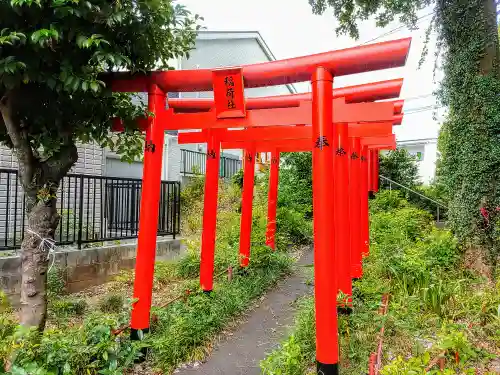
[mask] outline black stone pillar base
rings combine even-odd
[[[338,306],[337,309],[337,313],[340,315],[350,315],[354,312],[353,311],[352,307],[346,306]]]
[[[339,373],[339,369],[338,364],[324,364],[318,361],[317,362],[317,374],[320,375],[338,375]]]
[[[131,329],[130,337],[132,341],[141,341],[145,334],[149,333],[150,329],[146,328],[141,330],[135,329]],[[139,358],[135,360],[135,363],[143,363],[146,359],[148,353],[148,349],[149,348],[145,347],[141,349],[141,354],[143,355]]]

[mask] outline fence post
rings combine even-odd
[[[183,163],[183,171],[182,171],[185,176],[186,174],[186,160],[187,154],[185,150],[181,150],[181,156]]]
[[[79,203],[79,212],[78,233],[78,239],[77,241],[78,249],[81,249],[82,243],[82,238],[83,218],[83,211],[84,197],[83,193],[84,189],[84,181],[83,176],[80,176]]]
[[[175,183],[173,184],[174,192],[173,197],[173,201],[172,224],[173,239],[176,239],[176,231],[177,213],[177,205],[178,191],[181,189],[177,189],[177,184]],[[167,206],[168,208],[168,204],[167,202]],[[168,219],[168,214],[167,217]]]
[[[438,204],[437,209],[437,221],[439,224],[440,218],[440,208]]]

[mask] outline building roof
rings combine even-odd
[[[260,32],[256,31],[219,31],[199,30],[198,33],[197,39],[204,40],[213,40],[217,39],[221,40],[234,39],[255,39],[268,59],[268,61],[275,61],[276,58],[265,41],[261,36]],[[293,94],[298,92],[293,84],[286,84],[287,88]]]
[[[437,143],[438,139],[436,138],[423,138],[419,139],[415,139],[401,140],[397,140],[397,144],[403,146],[408,145],[417,145],[433,143]]]

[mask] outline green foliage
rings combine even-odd
[[[155,328],[155,333],[149,337],[148,344],[152,347],[155,364],[163,371],[168,373],[180,363],[192,359],[199,359],[200,353],[195,358],[198,348],[209,343],[211,338],[217,333],[236,315],[241,314],[253,299],[258,296],[277,281],[279,277],[289,270],[290,260],[284,254],[279,252],[273,253],[262,247],[253,247],[252,252],[252,261],[246,277],[235,273],[232,282],[222,281],[216,284],[216,288],[209,296],[199,291],[191,294],[186,303],[180,301],[171,305],[166,309],[155,309],[158,319]]]
[[[19,162],[38,167],[35,161],[48,166],[52,165],[51,160],[63,160],[69,148],[77,142],[96,142],[103,146],[107,146],[123,155],[126,160],[132,160],[142,153],[143,144],[142,137],[131,120],[145,114],[144,104],[134,103],[130,94],[111,94],[110,88],[101,74],[105,72],[122,71],[142,72],[157,69],[169,69],[169,60],[179,56],[187,56],[194,43],[200,17],[192,14],[183,6],[170,0],[144,1],[129,0],[113,2],[100,0],[88,1],[61,0],[55,1],[15,0],[1,2],[2,28],[0,35],[0,87],[1,111],[8,123],[1,120],[0,140],[23,153]],[[111,119],[116,116],[123,117],[127,130],[121,136],[111,136]],[[23,138],[19,138],[22,123]]]
[[[177,279],[177,269],[178,265],[174,262],[168,261],[157,261],[155,264],[154,276],[154,280],[155,284],[161,284],[166,285],[173,280]]]
[[[439,183],[434,183],[427,186],[415,186],[413,189],[424,196],[433,200],[426,199],[416,194],[408,193],[406,194],[408,201],[420,208],[427,211],[433,215],[436,220],[438,219],[438,205],[439,207],[439,221],[446,221],[448,217],[448,204],[449,202],[443,185]]]
[[[417,19],[417,11],[433,3],[435,0],[402,0],[398,1],[388,0],[382,0],[378,1],[370,0],[363,0],[351,1],[347,3],[343,0],[308,0],[315,14],[323,14],[329,6],[332,8],[335,17],[339,22],[336,30],[338,34],[347,34],[356,40],[359,36],[359,22],[367,19],[371,16],[375,16],[378,27],[383,27],[387,25],[396,18],[401,22],[411,26],[416,24]]]
[[[47,288],[49,296],[59,296],[65,293],[66,287],[64,276],[64,272],[60,268],[56,267],[52,267],[48,273],[47,278]]]
[[[6,294],[2,291],[0,291],[0,314],[4,312],[9,311],[11,307]]]
[[[449,116],[443,126],[438,144],[442,155],[439,171],[440,178],[450,198],[449,220],[460,241],[466,244],[474,243],[486,246],[490,251],[492,264],[495,264],[499,249],[498,242],[498,221],[496,217],[495,208],[500,205],[500,191],[498,187],[498,175],[500,171],[500,150],[497,136],[500,128],[500,107],[497,99],[500,92],[500,80],[498,68],[498,37],[496,31],[495,16],[490,15],[482,2],[475,0],[465,5],[459,3],[437,7],[438,15],[442,20],[440,30],[442,43],[447,48],[443,66],[445,75],[440,96],[449,109]],[[479,210],[482,207],[491,212],[490,224],[485,226]]]
[[[412,188],[419,184],[418,177],[418,167],[415,158],[411,155],[410,155],[406,149],[396,149],[380,155],[380,165],[379,174],[402,185]],[[390,183],[382,178],[379,185],[383,188],[389,188]],[[391,189],[399,189],[398,185],[392,184]]]
[[[16,326],[9,316],[0,314],[0,374],[102,374],[115,375],[126,373],[141,354],[141,349],[146,345],[150,350],[149,365],[167,374],[182,362],[203,358],[212,339],[238,315],[244,312],[255,298],[263,293],[291,270],[292,258],[285,252],[288,239],[297,238],[287,232],[293,227],[284,221],[278,229],[278,249],[274,252],[264,246],[267,208],[267,192],[265,178],[258,178],[255,193],[251,257],[251,262],[246,274],[234,272],[232,282],[222,277],[215,280],[214,291],[209,295],[202,293],[198,286],[199,258],[200,211],[203,203],[200,197],[202,189],[188,186],[183,198],[193,203],[182,217],[184,221],[196,222],[198,226],[185,241],[188,253],[178,262],[157,262],[155,268],[155,288],[162,290],[175,289],[174,297],[188,289],[192,291],[186,300],[179,300],[164,307],[152,308],[156,317],[153,321],[152,332],[141,342],[131,342],[127,331],[117,337],[112,331],[129,323],[130,303],[117,294],[111,294],[102,299],[80,326],[70,326],[65,319],[76,314],[76,302],[66,297],[51,304],[50,311],[58,317],[54,328],[41,333],[26,330]],[[236,209],[242,192],[231,184],[221,184],[219,206],[215,266],[216,274],[230,267],[238,268],[239,215]],[[287,208],[296,225],[311,229],[304,216],[295,214],[291,208]],[[132,276],[125,273],[118,278],[128,286]],[[2,363],[11,363],[11,372],[3,371]],[[312,312],[307,324],[313,324]],[[311,234],[306,235],[305,228],[302,237],[310,238]],[[198,179],[192,184],[200,184]],[[189,217],[196,216],[196,220]]]
[[[190,179],[189,183],[184,186],[181,192],[181,206],[184,208],[189,208],[193,203],[198,201],[203,198],[205,182],[204,176],[195,176]]]
[[[280,168],[278,207],[290,207],[299,212],[302,212],[306,218],[312,218],[312,152],[302,152],[300,153],[288,153],[283,156]]]
[[[236,185],[241,191],[243,188],[243,168],[239,170],[232,176],[231,180],[232,182],[232,183]]]
[[[140,342],[132,342],[128,339],[122,338],[118,339],[113,335],[112,331],[128,321],[129,312],[127,311],[119,316],[115,317],[98,313],[94,313],[87,318],[82,326],[75,329],[55,329],[47,330],[44,334],[19,326],[15,326],[12,322],[9,326],[0,325],[0,366],[0,374],[25,375],[31,374],[44,375],[85,374],[94,374],[117,375],[121,374],[133,364],[135,359],[141,357],[141,348],[144,344]],[[8,361],[10,370],[6,370],[5,365]]]
[[[66,318],[70,316],[81,316],[87,311],[88,305],[86,301],[82,299],[74,300],[70,298],[61,298],[55,299],[50,303],[50,311],[58,318]]]
[[[369,354],[376,349],[380,326],[385,325],[384,352],[396,359],[390,360],[384,355],[382,373],[387,375],[406,374],[424,374],[431,360],[445,350],[449,366],[443,373],[433,368],[428,374],[445,374],[466,373],[491,359],[491,355],[477,347],[477,342],[495,344],[500,320],[496,319],[500,298],[500,282],[496,288],[478,287],[479,281],[460,267],[460,254],[456,240],[450,232],[434,228],[430,225],[432,218],[427,212],[417,209],[402,198],[402,192],[385,191],[378,194],[371,204],[372,215],[370,256],[364,260],[364,273],[362,278],[354,283],[353,294],[354,312],[349,316],[339,316],[340,353],[343,374],[352,375],[367,373]],[[261,363],[263,374],[304,374],[314,363],[315,352],[314,299],[308,298],[305,307],[299,309],[295,326],[290,337]],[[390,303],[387,317],[381,317],[378,313],[382,294],[389,294]],[[460,363],[455,365],[454,352],[459,351]],[[472,329],[468,322],[483,322]],[[430,342],[423,347],[420,341]]]
[[[456,370],[460,370],[463,374],[476,374],[476,368],[472,367],[472,362],[482,356],[488,356],[488,354],[474,347],[468,339],[467,335],[463,327],[455,324],[450,325],[444,322],[438,335],[438,340],[433,347],[421,355],[407,359],[404,359],[400,356],[380,370],[382,375],[404,375],[425,374],[448,375],[457,374]],[[435,365],[429,372],[425,370],[430,366],[431,358],[441,352],[443,352],[449,357],[446,366],[447,368],[442,371],[437,369]],[[455,354],[458,354],[459,361],[457,364]]]
[[[99,309],[104,313],[117,313],[123,310],[123,308],[125,304],[125,299],[122,295],[112,294],[111,294],[102,299],[99,303]]]
[[[297,316],[292,334],[281,344],[279,348],[270,353],[260,364],[263,375],[303,375],[315,357],[315,350],[316,346],[314,333],[315,329],[314,298],[308,297],[300,301],[297,312]]]
[[[376,195],[376,199],[369,200],[369,209],[372,214],[391,211],[391,210],[404,208],[408,206],[408,202],[406,201],[402,192],[398,190],[382,190]]]

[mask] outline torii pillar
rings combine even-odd
[[[277,208],[278,189],[279,179],[279,174],[280,152],[274,149],[271,153],[271,159],[269,176],[268,199],[268,217],[266,235],[266,245],[270,247],[271,249],[276,250],[276,232],[277,224],[276,226]]]
[[[333,77],[329,71],[319,66],[314,72],[312,78],[312,99],[313,111],[312,115],[313,149],[312,155],[313,169],[313,199],[314,255],[316,330],[316,348],[317,370],[318,374],[338,374],[339,365],[336,299],[337,295],[337,285],[334,267],[335,263],[333,231],[331,225],[333,221],[333,158],[332,95]]]

